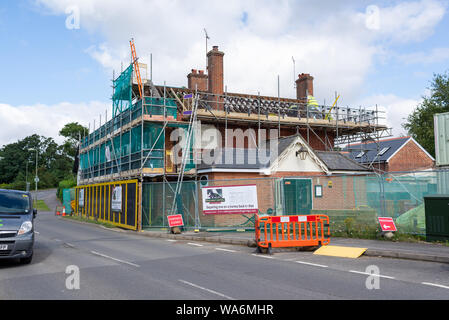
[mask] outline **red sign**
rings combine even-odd
[[[393,218],[389,217],[378,217],[378,220],[380,225],[382,229],[382,231],[389,231],[393,232],[398,230],[397,229],[393,220]]]
[[[179,215],[171,215],[167,216],[169,227],[174,227],[181,226],[185,225],[183,223],[182,215],[178,214]]]

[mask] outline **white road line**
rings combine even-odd
[[[63,240],[57,239],[56,238],[52,240],[55,240],[53,241],[61,242]]]
[[[354,273],[366,275],[371,276],[377,276],[381,278],[394,279],[396,278],[394,277],[388,276],[375,274],[364,272],[353,270],[349,270],[349,272]]]
[[[213,290],[200,286],[190,282],[183,280],[179,279],[177,280],[183,283],[194,287],[214,294],[230,300],[236,300],[233,298],[228,296]]]
[[[76,247],[72,244],[66,242],[63,244],[69,247],[74,248]]]
[[[202,247],[204,245],[200,244],[194,243],[188,242],[190,243],[186,243],[190,245]]]
[[[229,252],[238,252],[235,250],[227,249],[223,248],[214,248],[217,250]]]
[[[255,254],[251,254],[254,256],[264,258],[270,259],[274,259],[274,257],[265,255]]]
[[[300,261],[294,261],[297,263],[308,265],[320,267],[326,268],[329,266],[318,264],[308,262]]]
[[[422,284],[432,286],[438,287],[446,289],[449,289],[449,286],[445,286],[443,285],[437,284],[426,282],[421,282]]]
[[[41,232],[35,231],[34,232],[34,233],[39,235],[40,233]]]
[[[122,263],[137,267],[141,267],[139,265],[126,261],[111,257],[94,251],[90,251],[92,254],[96,255],[109,259]]]
[[[178,240],[170,239],[166,239],[166,241],[171,242],[175,242]]]

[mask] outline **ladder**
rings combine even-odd
[[[142,99],[143,95],[143,87],[140,72],[137,55],[136,56],[136,51],[133,37],[130,41],[130,44],[132,56],[132,63],[133,63],[136,76],[138,85],[140,99]]]
[[[174,193],[174,197],[171,210],[171,214],[174,214],[177,206],[176,201],[177,197],[181,192],[185,168],[187,161],[187,156],[190,152],[189,153],[190,148],[190,144],[192,140],[192,137],[195,131],[195,127],[197,116],[197,111],[199,99],[199,95],[195,93],[194,100],[194,104],[192,110],[192,114],[190,118],[189,123],[187,135],[187,139],[186,143],[182,157],[181,168],[181,172],[179,173],[175,191]]]

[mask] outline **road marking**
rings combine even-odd
[[[431,283],[425,282],[421,282],[422,284],[432,286],[438,287],[446,289],[449,289],[449,286],[446,286],[438,284]]]
[[[40,232],[36,231],[34,231],[36,235],[37,233],[39,236]]]
[[[204,245],[200,244],[194,243],[188,242],[190,243],[186,243],[190,245],[202,247]]]
[[[387,276],[378,274],[374,274],[366,272],[364,272],[353,270],[349,270],[349,272],[354,273],[366,275],[371,276],[377,276],[381,278],[394,279],[395,279],[395,277]]]
[[[263,255],[257,254],[252,254],[253,256],[265,258],[270,259],[274,259],[274,257],[270,256]]]
[[[318,264],[308,262],[300,261],[294,261],[297,263],[309,265],[314,266],[326,268],[329,266]]]
[[[177,280],[183,283],[194,287],[214,294],[230,300],[237,300],[233,298],[218,292],[201,286],[195,284],[181,279],[179,279]]]
[[[166,239],[166,241],[171,242],[175,242],[178,240],[170,239]]]
[[[92,254],[96,255],[109,259],[122,263],[137,267],[141,267],[139,265],[126,261],[111,257],[94,251],[90,251]]]
[[[63,240],[57,239],[56,238],[52,240],[55,240],[53,241],[61,242]]]
[[[74,248],[76,247],[72,244],[66,242],[63,244],[69,247]]]
[[[229,252],[238,252],[235,250],[227,249],[223,248],[214,248],[217,250]]]

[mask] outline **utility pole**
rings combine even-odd
[[[296,81],[295,81],[296,79],[295,60],[293,56],[292,55],[293,67],[293,76],[294,88],[296,88]]]
[[[206,49],[206,72],[208,72],[208,60],[207,55],[208,51],[207,51],[208,49],[207,40],[210,39],[210,38],[207,33],[206,29],[204,28],[205,35]]]
[[[38,147],[36,146],[36,167],[35,184],[35,200],[37,206],[37,185],[39,180],[38,175]]]

